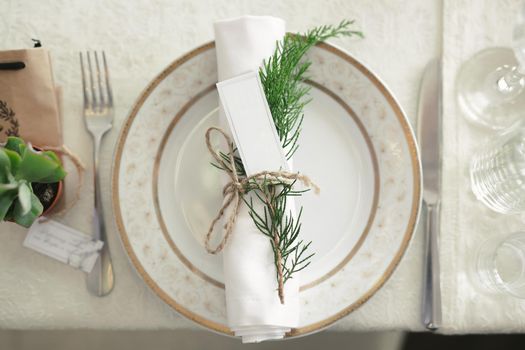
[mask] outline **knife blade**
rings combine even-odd
[[[441,62],[438,58],[430,62],[425,69],[421,84],[418,109],[417,135],[420,147],[423,172],[423,202],[426,209],[426,224],[424,228],[425,236],[424,283],[422,306],[422,322],[426,328],[433,331],[438,329],[441,325],[442,316],[440,279],[439,248],[438,244],[439,236],[439,230],[441,187],[441,115],[442,89]]]

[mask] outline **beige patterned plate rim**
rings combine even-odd
[[[412,129],[404,113],[396,100],[379,78],[351,55],[331,44],[322,43],[317,46],[337,56],[359,70],[379,90],[392,109],[402,129],[404,138],[407,143],[411,163],[413,182],[412,187],[413,191],[410,215],[402,241],[397,252],[377,282],[357,300],[335,314],[320,321],[293,330],[286,336],[291,337],[306,334],[323,329],[355,310],[376,293],[392,274],[405,252],[415,229],[421,208],[421,167],[418,149]],[[215,331],[231,335],[232,333],[228,327],[221,323],[207,319],[191,311],[177,302],[161,288],[147,272],[135,253],[127,235],[123,221],[119,196],[119,175],[123,151],[126,139],[134,120],[147,98],[158,85],[163,80],[178,67],[192,58],[206,51],[214,48],[214,42],[209,42],[193,50],[176,60],[160,73],[144,90],[136,101],[119,134],[115,151],[112,172],[112,186],[111,191],[113,208],[120,239],[134,268],[150,288],[165,302],[185,317],[203,326]]]

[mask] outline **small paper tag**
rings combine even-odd
[[[248,176],[266,170],[270,171],[289,170],[288,164],[278,136],[259,76],[258,72],[251,72],[218,83],[217,86],[220,99],[234,139]]]
[[[61,262],[82,270],[88,273],[92,271],[103,245],[103,241],[95,241],[89,236],[79,231],[52,220],[48,219],[39,219],[31,226],[23,243],[23,246],[55,259]]]

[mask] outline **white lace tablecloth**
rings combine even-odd
[[[2,0],[0,6],[0,49],[30,47],[32,38],[38,38],[51,51],[57,83],[63,86],[65,143],[90,164],[91,158],[91,141],[83,126],[78,50],[104,49],[108,57],[117,108],[115,126],[104,142],[101,166],[105,207],[110,212],[109,182],[113,148],[119,128],[140,92],[153,77],[177,57],[212,38],[212,24],[214,20],[245,14],[268,14],[285,18],[289,31],[301,31],[320,24],[336,23],[345,18],[355,18],[367,37],[361,41],[340,39],[333,42],[348,50],[378,74],[395,94],[411,121],[415,121],[419,82],[426,63],[441,52],[442,42],[445,61],[445,122],[444,193],[442,235],[444,332],[509,331],[525,330],[525,304],[510,298],[491,299],[479,296],[466,283],[463,272],[471,251],[481,238],[520,228],[520,220],[492,214],[475,201],[468,190],[465,166],[473,148],[485,137],[464,123],[454,103],[454,78],[459,64],[477,50],[490,45],[505,45],[509,43],[513,16],[519,5],[518,1],[437,1],[300,0],[280,1],[225,0],[85,1],[70,2]],[[120,244],[114,222],[108,214],[109,238],[116,276],[116,286],[112,294],[103,298],[92,297],[87,293],[83,273],[21,247],[26,231],[12,224],[0,223],[0,328],[21,329],[87,328],[106,329],[170,329],[196,326],[178,315],[153,294],[133,270]],[[419,321],[421,288],[422,236],[418,231],[398,268],[383,288],[368,302],[335,326],[336,330],[422,329]],[[89,233],[92,198],[91,174],[88,170],[81,202],[61,221]],[[67,195],[72,196],[74,181],[70,181]]]

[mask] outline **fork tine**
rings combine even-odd
[[[99,62],[98,53],[96,50],[94,53],[96,69],[97,82],[99,93],[99,97],[100,107],[101,109],[106,107],[105,98],[103,92],[103,90],[101,80],[101,74]]]
[[[106,59],[106,56],[104,51],[102,51],[103,62],[104,66],[106,85],[107,94],[108,100],[108,104],[110,108],[113,108],[113,101],[112,90],[110,84],[110,80],[108,67]]]
[[[89,98],[88,88],[86,82],[85,74],[85,70],[83,56],[82,52],[79,52],[81,71],[81,76],[83,92],[84,108],[85,108],[89,107],[90,103]]]
[[[95,110],[99,110],[99,105],[96,92],[95,91],[95,86],[93,76],[93,70],[91,60],[91,54],[88,50],[87,55],[88,64],[89,72],[89,79],[91,91],[92,104],[92,108]]]

